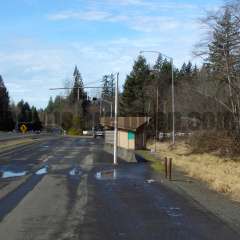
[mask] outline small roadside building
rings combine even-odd
[[[129,150],[146,149],[147,131],[150,119],[149,117],[118,117],[118,146],[125,149]],[[103,125],[106,130],[105,135],[105,142],[111,144],[113,144],[113,138],[114,134],[113,130],[114,126],[114,118],[104,117],[105,118],[101,118],[101,125]]]

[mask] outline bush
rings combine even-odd
[[[230,134],[226,132],[206,131],[203,131],[199,132],[195,132],[190,138],[187,143],[191,146],[193,153],[215,153],[220,155],[229,156],[233,156],[240,155],[240,143],[239,139]]]
[[[81,135],[82,135],[82,131],[78,129],[72,127],[72,128],[69,129],[67,133],[68,133],[68,135],[76,136]]]

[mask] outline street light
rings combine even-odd
[[[114,165],[117,165],[117,157],[118,139],[118,88],[119,76],[119,72],[114,74],[117,75],[115,87],[115,109],[114,126]],[[73,89],[77,87],[72,87],[74,88],[51,88],[48,90],[58,90],[69,89]],[[90,87],[84,87],[86,90],[86,88],[91,89],[100,89],[103,87],[98,87],[90,86],[92,87],[88,86]]]
[[[114,128],[114,165],[117,165],[117,156],[118,140],[118,88],[119,76],[119,72],[115,74],[117,75],[115,86],[115,111]]]
[[[173,58],[161,53],[160,51],[140,51],[140,54],[145,53],[155,53],[160,54],[166,58],[170,59],[171,65],[171,69],[172,85],[172,143],[174,146],[175,142],[175,101],[174,84],[174,67]]]

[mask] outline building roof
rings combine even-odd
[[[118,117],[118,128],[120,129],[132,131],[136,131],[142,126],[150,121],[150,117]],[[105,127],[114,127],[114,118],[108,117],[102,117],[101,120],[101,124]]]

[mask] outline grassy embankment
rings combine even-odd
[[[207,183],[210,188],[217,191],[225,194],[232,198],[233,200],[240,201],[240,158],[235,157],[235,158],[225,156],[214,153],[193,153],[191,146],[182,141],[177,143],[173,149],[170,143],[165,142],[157,144],[157,151],[161,156],[165,156],[173,158],[173,162],[174,166],[185,172],[189,176]],[[156,170],[163,169],[157,165],[162,164],[153,157],[153,168]],[[153,149],[155,147],[153,145],[149,145],[149,149]],[[147,158],[150,152],[143,152],[140,154],[147,154]]]
[[[164,172],[164,167],[160,159],[160,158],[157,157],[153,155],[150,151],[146,150],[139,150],[137,151],[136,152],[136,153],[143,157],[143,158],[147,160],[151,163],[151,167],[156,171],[162,172],[163,170]]]

